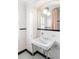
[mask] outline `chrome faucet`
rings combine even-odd
[[[48,40],[48,38],[43,36],[44,34],[44,32],[40,33],[42,34],[43,39]]]
[[[43,35],[45,33],[42,32],[41,34]]]

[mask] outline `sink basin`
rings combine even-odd
[[[40,38],[38,39],[39,43],[44,44],[48,44],[49,42],[48,38]]]
[[[47,49],[51,48],[52,44],[53,45],[55,41],[55,39],[52,39],[52,40],[48,38],[40,37],[35,39],[32,41],[32,45],[33,44],[45,50],[49,50]]]

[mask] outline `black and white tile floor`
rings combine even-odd
[[[44,59],[46,58],[37,53],[35,56],[30,55],[27,51],[23,52],[22,54],[18,55],[18,59]],[[52,59],[60,59],[60,47],[58,46],[53,46],[51,50],[49,52],[49,57]]]
[[[44,57],[38,54],[34,55],[36,56],[32,56],[28,53],[26,52],[24,52],[18,56],[18,59],[46,59]]]

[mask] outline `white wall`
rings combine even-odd
[[[26,22],[27,27],[27,31],[26,35],[27,33],[26,37],[27,37],[26,41],[27,47],[26,48],[30,51],[32,52],[32,46],[31,41],[33,38],[33,15],[32,17],[33,13],[31,12],[33,12],[31,8],[30,10],[29,6],[26,11],[27,11],[27,16],[26,14],[27,20],[27,24]]]
[[[37,14],[35,10],[36,9],[34,9],[30,6],[29,5],[26,11],[27,11],[26,14],[27,12],[26,18],[27,16],[27,24],[26,22],[27,27],[27,31],[26,35],[27,33],[26,37],[26,41],[27,47],[26,47],[31,53],[32,51],[32,45],[31,41],[36,37],[37,31],[37,27],[36,29],[37,25],[37,21],[36,17],[37,19],[36,14]]]
[[[19,21],[19,28],[26,28],[26,4],[23,0],[19,0],[18,3],[18,9]]]
[[[18,43],[18,52],[19,52],[25,49],[26,45],[25,38],[26,40],[26,31],[24,30],[20,31],[19,29],[19,36],[18,40],[19,38]]]
[[[17,29],[19,29],[18,33],[19,31],[18,36],[18,52],[19,52],[25,49],[26,45],[25,38],[26,40],[26,30],[20,30],[20,28],[26,28],[26,3],[22,0],[18,0],[18,16],[19,14],[18,18],[19,16],[18,22],[19,28]]]
[[[60,32],[54,31],[48,31],[42,30],[38,30],[38,36],[39,38],[42,34],[41,35],[42,31],[44,33],[43,36],[46,37],[51,38],[49,39],[54,39],[54,37],[56,41],[60,43]]]
[[[37,18],[37,15],[36,16],[37,12],[35,11],[35,9],[32,8],[32,5],[23,1],[23,0],[19,0],[19,3],[18,4],[19,4],[19,28],[26,28],[27,27],[27,30],[25,31],[25,30],[19,30],[18,51],[24,50],[23,49],[28,49],[29,51],[32,52],[32,44],[31,44],[31,40],[33,40],[34,37],[36,37],[37,32],[36,31],[37,31],[37,28],[36,28],[37,27],[37,19],[36,18]],[[26,4],[27,4],[27,7]],[[26,32],[27,31],[27,32]]]

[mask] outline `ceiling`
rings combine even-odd
[[[41,0],[22,0],[28,3],[32,3],[33,4],[38,2],[39,1]]]
[[[42,7],[43,7],[50,4],[59,4],[59,0],[23,0],[21,1],[25,1],[27,5],[28,4],[30,6],[37,7],[35,8]]]
[[[58,0],[22,0],[28,3],[29,3],[35,4],[43,2],[54,1],[60,1]]]

